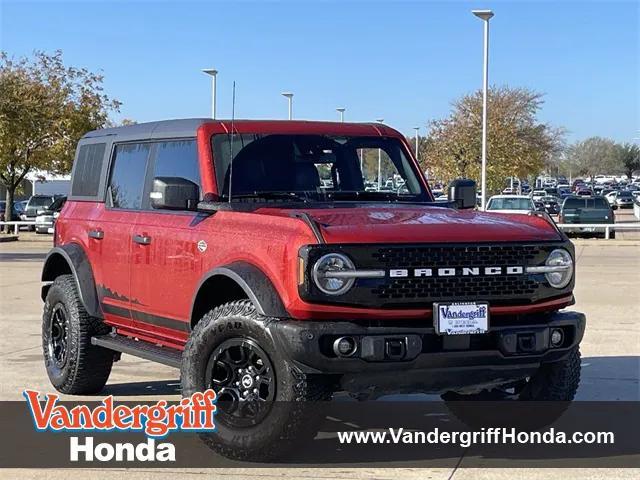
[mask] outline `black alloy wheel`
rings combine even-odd
[[[63,303],[59,303],[54,306],[52,313],[52,317],[50,327],[48,347],[50,357],[58,368],[63,368],[66,363],[67,359],[69,336],[69,318]]]
[[[266,352],[253,340],[246,338],[231,338],[220,344],[210,356],[207,366],[207,385],[216,392],[219,406],[218,418],[230,426],[239,427],[253,426],[261,422],[269,412],[275,398],[276,384],[274,368]]]

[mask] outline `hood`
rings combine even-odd
[[[508,214],[454,209],[441,207],[410,205],[364,205],[360,204],[356,207],[346,207],[297,209],[293,211],[306,213],[318,223],[326,243],[392,243],[455,242],[459,243],[472,242],[507,242],[556,241],[562,239],[554,227],[544,218],[534,215]],[[289,216],[293,210],[262,208],[257,213]]]

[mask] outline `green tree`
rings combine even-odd
[[[71,169],[76,144],[80,137],[88,131],[102,127],[107,123],[109,112],[118,110],[120,103],[108,97],[103,90],[103,76],[84,69],[64,66],[62,52],[58,51],[51,55],[36,51],[32,58],[13,59],[4,52],[0,52],[0,182],[7,188],[6,211],[11,211],[16,188],[30,171],[38,169],[58,173],[68,173]]]
[[[618,146],[619,150],[619,159],[629,180],[631,180],[634,172],[640,170],[640,147],[635,144],[626,143]]]
[[[551,158],[563,149],[564,130],[538,121],[537,115],[543,103],[542,94],[523,88],[493,87],[489,90],[488,101],[487,190],[499,191],[503,186],[506,177],[513,176],[524,178],[543,170]],[[428,168],[439,180],[448,181],[455,178],[464,177],[481,180],[482,92],[478,91],[464,96],[453,103],[452,111],[446,119],[431,121],[429,135],[420,145],[420,158],[424,168]]]
[[[567,151],[567,164],[575,175],[580,175],[590,177],[600,174],[616,174],[621,173],[624,169],[620,153],[620,146],[614,141],[608,138],[596,137],[591,137],[582,141],[578,141],[570,146]]]

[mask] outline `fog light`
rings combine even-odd
[[[560,346],[562,343],[564,338],[563,331],[560,329],[553,329],[551,332],[550,342],[551,340],[551,346],[556,347]]]
[[[357,345],[355,339],[352,337],[340,337],[334,341],[333,346],[333,350],[337,357],[350,357],[355,353],[357,349]]]

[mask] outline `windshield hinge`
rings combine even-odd
[[[324,244],[326,243],[323,237],[319,227],[317,223],[311,216],[304,212],[294,212],[290,215],[295,218],[298,218],[304,221],[309,227],[311,229],[319,244]]]

